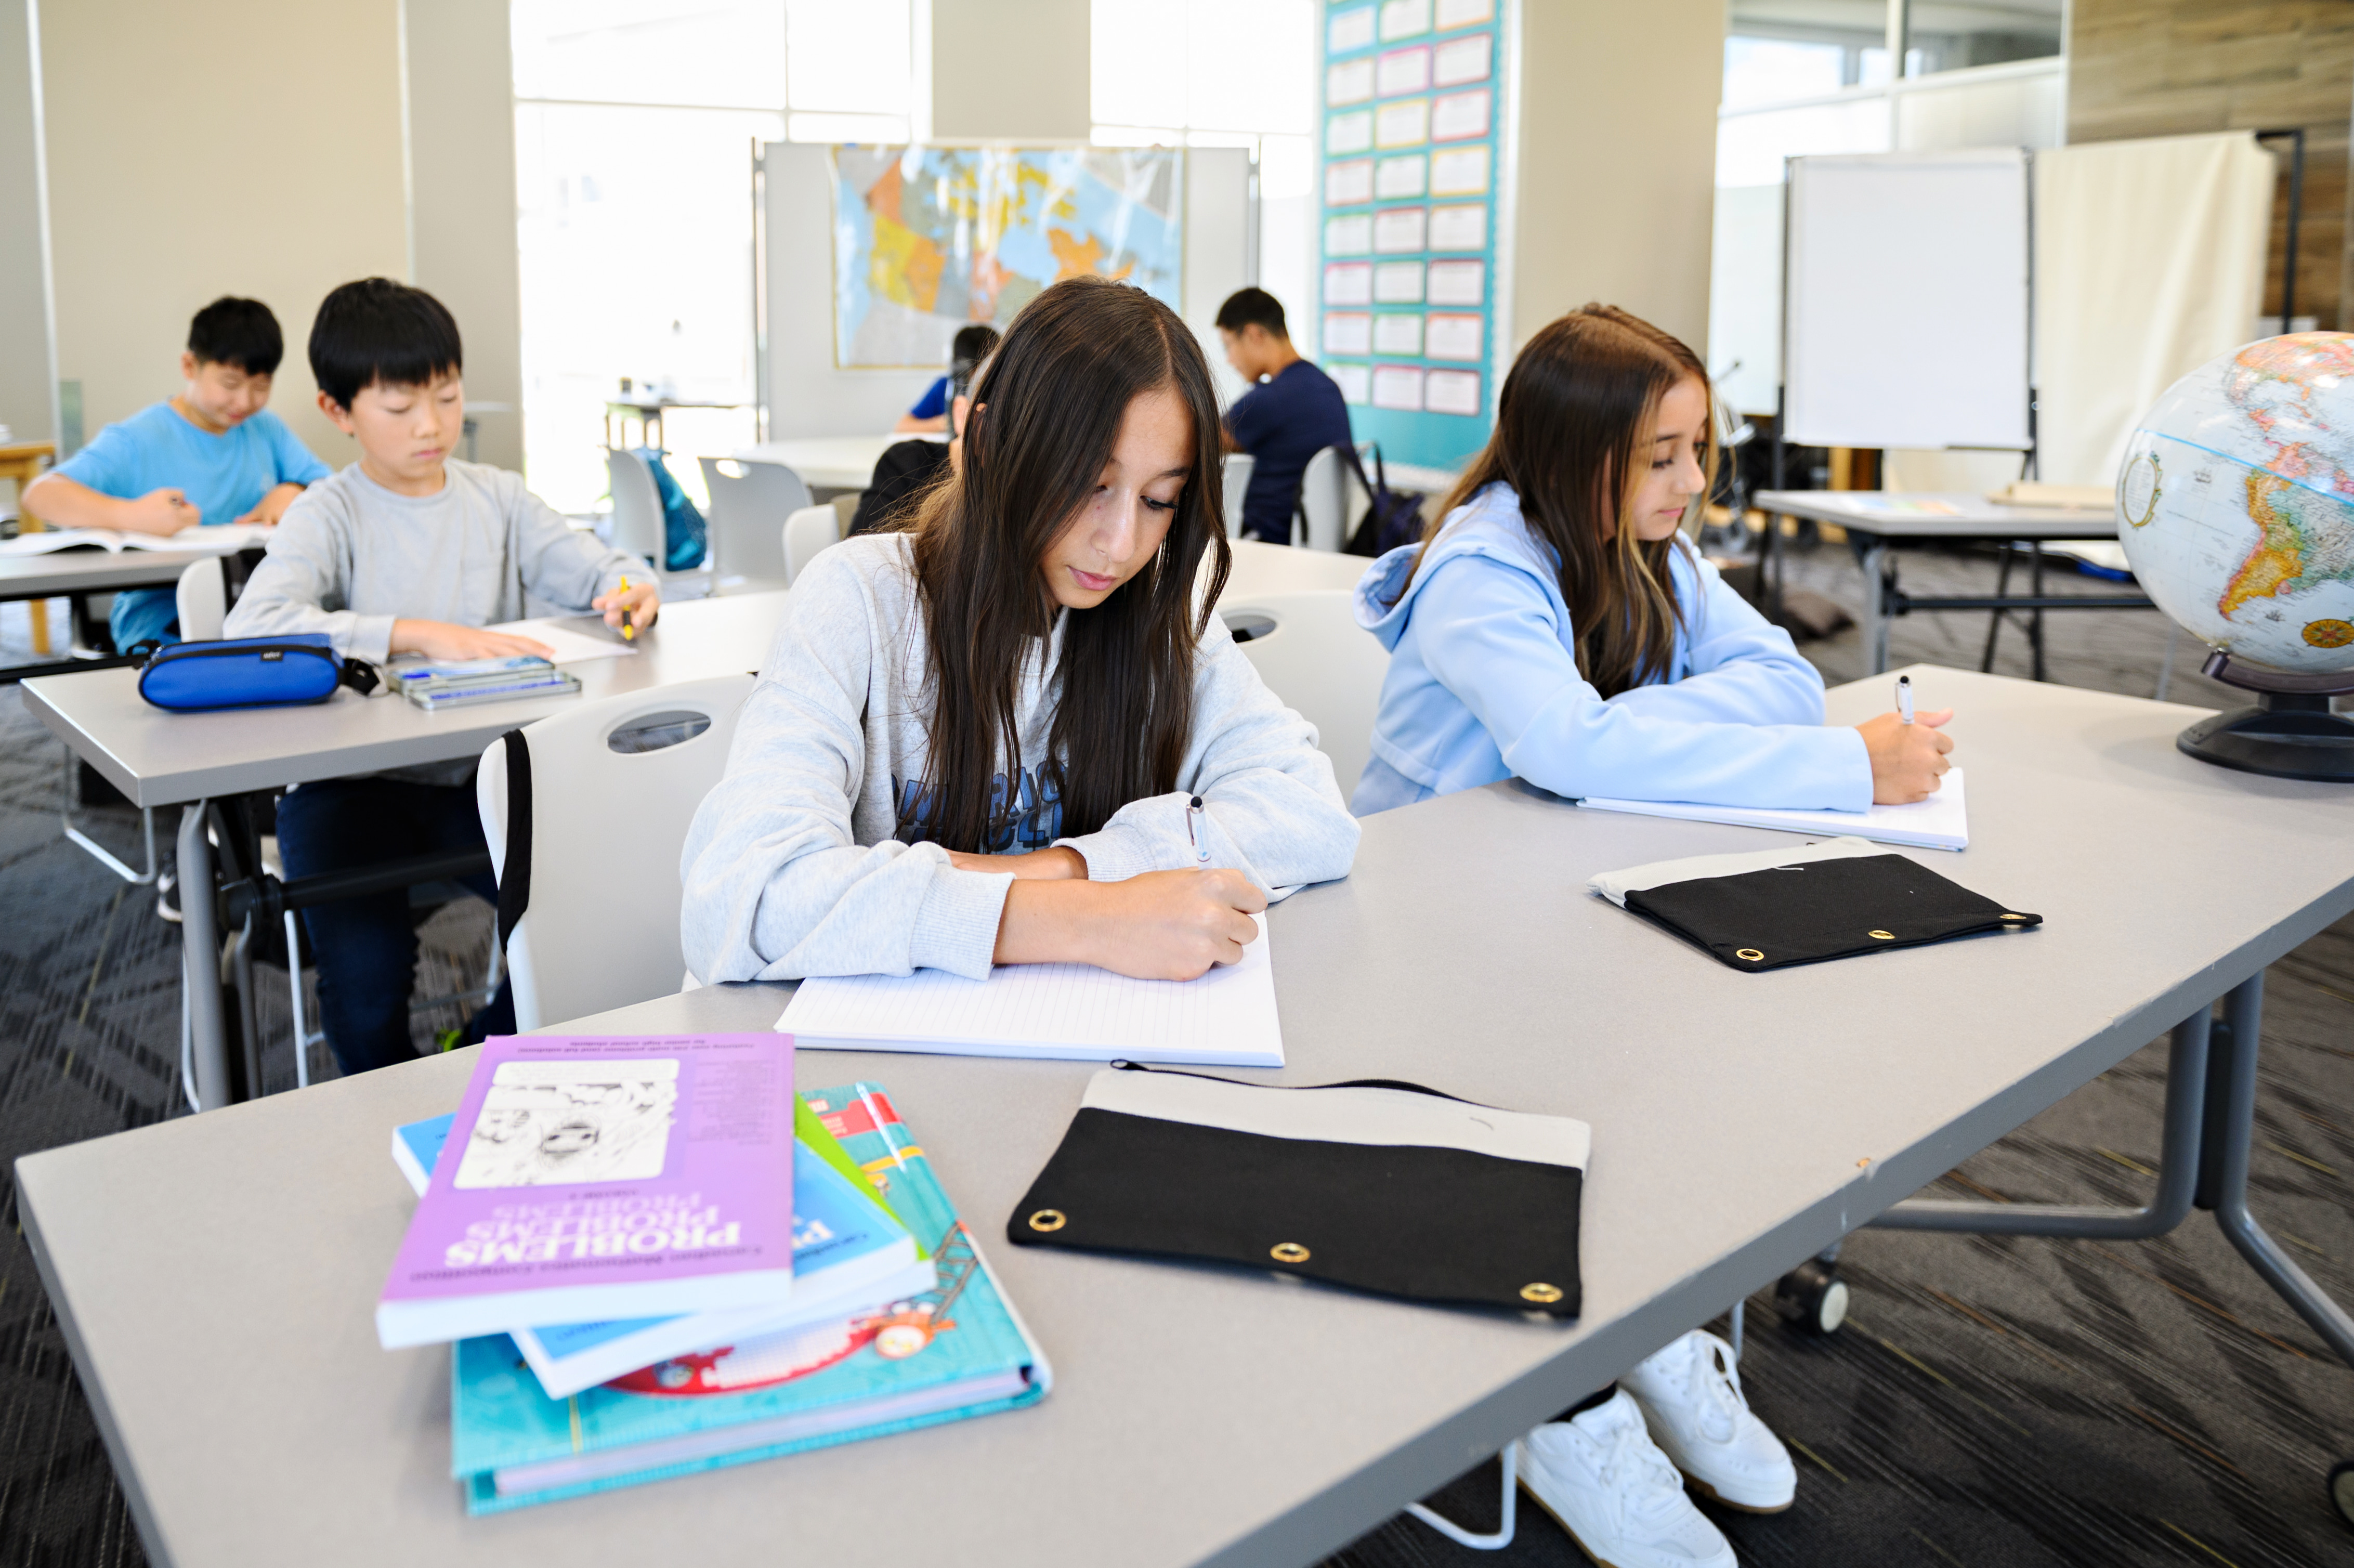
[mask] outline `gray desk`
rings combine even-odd
[[[2206,768],[2172,745],[2195,709],[1945,671],[1972,777],[1975,848],[1918,858],[2048,920],[2043,930],[1755,976],[1731,972],[1581,890],[1592,872],[1672,855],[1789,843],[1783,834],[1580,811],[1506,784],[1370,818],[1353,874],[1278,906],[1269,928],[1291,1084],[1394,1075],[1483,1100],[1589,1119],[1596,1134],[1584,1213],[1585,1318],[1574,1326],[1416,1308],[1242,1273],[1013,1249],[1002,1228],[1079,1102],[1085,1065],[805,1052],[796,1069],[807,1087],[869,1075],[888,1085],[1057,1369],[1056,1390],[1038,1409],[471,1521],[449,1477],[446,1351],[377,1350],[370,1313],[412,1203],[386,1151],[390,1126],[450,1110],[471,1067],[465,1052],[27,1158],[16,1166],[25,1226],[148,1550],[158,1564],[566,1564],[1129,1565],[1309,1563],[2031,1118],[2354,906],[2354,846],[2342,790]],[[576,1026],[601,1033],[768,1027],[788,988],[726,986],[617,1012]],[[1890,994],[1939,996],[1938,1030],[1891,1033]],[[1884,705],[1882,682],[1835,691],[1832,718],[1857,721]]]
[[[133,549],[112,552],[92,548],[75,548],[41,555],[0,557],[0,602],[64,597],[73,598],[77,629],[81,615],[80,595],[175,585],[186,566],[230,551],[162,551]],[[0,667],[0,684],[45,674],[102,668],[98,661],[68,658],[25,665]]]
[[[570,667],[583,683],[579,696],[538,698],[431,715],[384,692],[366,699],[344,689],[323,705],[191,715],[165,713],[139,698],[136,671],[120,668],[27,680],[23,687],[27,708],[141,808],[184,805],[177,855],[186,980],[217,973],[214,857],[206,832],[207,801],[227,795],[478,755],[500,735],[578,702],[759,667],[782,614],[787,596],[779,590],[665,605],[657,624],[639,638],[639,656],[586,662]],[[196,1094],[207,1107],[232,1098],[228,1034],[217,983],[187,983]]]
[[[2035,679],[2044,679],[2042,615],[2047,609],[2149,609],[2152,601],[2137,592],[2050,596],[2042,593],[2041,541],[2116,537],[2114,514],[2097,511],[2004,505],[1970,493],[1924,493],[1890,496],[1875,492],[1765,492],[1758,493],[1751,503],[1772,517],[1785,515],[1838,524],[1851,536],[1865,584],[1859,625],[1872,673],[1887,670],[1890,620],[1918,610],[1992,610],[1984,669],[1989,669],[2002,614],[2012,609],[2031,612]],[[1993,596],[1920,598],[1903,593],[1890,548],[1893,541],[1992,542],[2006,546],[1997,592]],[[2031,591],[2026,597],[2008,594],[2011,544],[2025,541],[2031,543]],[[1952,507],[1951,514],[1878,510],[1891,501]],[[1778,529],[1768,523],[1760,560],[1769,564],[1778,540]]]

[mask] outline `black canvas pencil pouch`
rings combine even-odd
[[[1492,1109],[1410,1085],[1379,1081],[1290,1089],[1123,1065],[1097,1073],[1066,1136],[1007,1223],[1007,1238],[1015,1245],[1235,1263],[1417,1301],[1486,1305],[1569,1319],[1579,1313],[1578,1219],[1590,1130],[1579,1120]]]
[[[2037,926],[2041,916],[1997,903],[1904,856],[1850,837],[1789,851],[1695,858],[1606,874],[1589,885],[1624,907],[1668,929],[1738,970],[1766,970]]]

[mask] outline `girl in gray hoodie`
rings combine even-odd
[[[995,962],[1085,961],[1136,977],[1186,979],[1238,958],[1271,889],[1345,875],[1359,836],[1311,726],[1268,691],[1214,611],[1227,572],[1215,392],[1196,340],[1173,312],[1139,289],[1087,277],[1055,284],[1024,308],[976,385],[956,473],[928,497],[905,530],[847,539],[807,567],[737,729],[726,777],[700,807],[683,852],[684,955],[706,982],[941,969],[978,978]]]

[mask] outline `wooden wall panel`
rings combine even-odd
[[[2070,17],[2068,136],[2071,143],[2239,129],[2307,128],[2304,210],[2298,249],[2296,313],[2315,315],[2322,328],[2354,327],[2354,250],[2349,250],[2349,131],[2354,113],[2354,6],[2342,0],[2074,0]],[[2286,143],[2275,143],[2284,175],[2276,200],[2265,309],[2277,312],[2285,225]]]

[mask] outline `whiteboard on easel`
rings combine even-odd
[[[1796,445],[1872,448],[2031,448],[2030,159],[2021,148],[1948,152],[1808,156],[1790,160],[1784,323],[1785,439]]]

